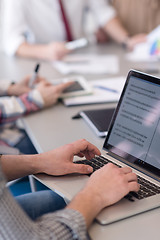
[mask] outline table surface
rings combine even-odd
[[[81,110],[92,109],[116,106],[116,104],[102,104],[86,106],[70,107],[66,107],[59,102],[57,105],[39,112],[35,113],[24,118],[24,121],[27,131],[31,138],[38,152],[48,151],[49,150],[63,145],[67,143],[72,142],[78,139],[84,138],[96,145],[100,149],[102,149],[104,138],[98,138],[82,119],[72,120],[72,116],[76,114]],[[95,222],[90,227],[89,231],[91,238],[99,240],[102,239],[112,240],[123,239],[137,240],[142,239],[149,240],[151,239],[158,240],[160,231],[160,208],[156,209],[109,225],[102,226]],[[118,58],[119,58],[120,70],[117,75],[103,75],[99,76],[93,75],[87,75],[85,76],[88,80],[118,76],[126,76],[130,69],[146,69],[156,65],[158,69],[158,63],[133,63],[126,61],[125,57],[124,50],[113,44],[106,45],[97,47],[93,46],[86,49],[81,50],[80,53],[112,54],[117,54]],[[27,74],[32,74],[32,72],[36,63],[36,60],[28,60],[20,58],[8,57],[2,53],[0,53],[1,64],[0,65],[0,78],[20,79]],[[44,62],[41,65],[40,74],[50,79],[62,77],[55,69],[54,69],[50,63]],[[39,180],[52,189],[56,189],[54,183],[56,182],[56,178],[50,177],[45,181],[45,177],[39,176]],[[61,189],[58,189],[59,192],[65,195]]]

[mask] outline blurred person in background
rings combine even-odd
[[[123,26],[126,30],[126,34],[127,36],[125,41],[124,42],[124,46],[132,50],[137,43],[146,41],[146,37],[148,33],[149,33],[160,24],[160,1],[158,0],[140,0],[142,1],[136,0],[110,0],[110,2],[114,8],[116,12],[118,18],[121,22]],[[108,2],[107,0],[105,1]]]
[[[68,87],[72,84],[71,82],[59,84],[60,85],[53,85],[45,79],[41,77],[37,76],[36,83],[34,88],[29,87],[30,76],[27,76],[22,80],[18,82],[14,82],[6,79],[1,80],[0,89],[0,144],[0,153],[4,154],[5,153],[9,153],[11,147],[15,147],[11,141],[10,137],[17,132],[16,129],[18,130],[15,124],[17,119],[23,116],[28,114],[56,104],[57,101],[64,89]],[[30,149],[31,145],[29,143],[29,138],[24,139],[18,143],[15,143],[20,152],[31,154]],[[14,134],[10,135],[12,131]],[[25,133],[22,135],[26,135]]]
[[[2,4],[3,12],[2,24],[3,36],[3,46],[6,53],[10,55],[16,55],[31,58],[35,58],[49,60],[51,61],[63,58],[69,51],[66,47],[65,43],[80,38],[84,36],[83,26],[84,12],[87,7],[92,11],[94,18],[97,23],[97,28],[99,28],[103,31],[98,31],[96,34],[99,41],[105,41],[105,35],[103,32],[108,34],[113,39],[120,44],[124,42],[128,35],[125,29],[124,29],[116,15],[116,12],[112,6],[105,0],[38,0],[40,1],[32,0],[3,0],[3,6]]]

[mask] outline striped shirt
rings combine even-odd
[[[3,135],[4,137],[4,131],[10,127],[7,123],[13,123],[19,118],[22,116],[41,109],[44,105],[44,102],[42,97],[39,91],[35,89],[29,92],[18,97],[12,96],[7,96],[7,90],[11,82],[7,80],[1,80],[0,83],[0,139],[0,153],[6,154],[10,152],[9,146],[13,147],[15,145],[10,144],[10,139],[9,137],[5,137],[5,141],[2,136]],[[10,132],[13,131],[11,126]]]
[[[29,92],[18,97],[12,96],[11,97],[7,96],[6,95],[7,90],[10,83],[10,82],[7,81],[5,80],[0,82],[0,124],[1,124],[14,121],[18,118],[24,115],[38,110],[44,107],[44,103],[43,99],[39,91],[35,89]]]

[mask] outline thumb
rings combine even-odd
[[[73,166],[72,164],[72,171],[75,173],[88,174],[93,172],[93,168],[91,166],[82,164],[77,164],[75,162]]]
[[[57,87],[57,91],[61,93],[62,92],[64,92],[62,91],[74,84],[76,82],[70,81],[70,82],[62,83],[56,86]]]

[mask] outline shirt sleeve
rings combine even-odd
[[[116,12],[112,5],[108,2],[110,1],[104,0],[89,0],[89,6],[93,13],[96,19],[98,24],[99,24],[99,26],[103,27],[105,25],[112,19],[116,16]]]
[[[7,79],[3,79],[5,80],[0,80],[0,96],[6,95],[7,93],[7,89],[8,91],[9,86],[11,83],[11,81]]]
[[[2,9],[2,38],[3,50],[9,55],[14,55],[16,52],[19,46],[24,42],[25,42],[25,34],[27,31],[28,27],[26,23],[24,11],[23,13],[23,1],[21,0],[3,0]]]
[[[15,240],[13,239],[19,240],[23,239],[24,240],[32,239],[39,240],[73,240],[84,240],[88,239],[87,235],[85,222],[83,216],[78,212],[74,210],[70,209],[66,209],[49,214],[43,216],[34,222],[30,220],[24,212],[18,205],[12,197],[9,192],[5,186],[6,182],[0,166],[0,211],[1,215],[0,220],[0,239],[8,240],[6,239]]]
[[[18,118],[25,114],[36,111],[42,108],[43,108],[44,104],[43,98],[42,97],[38,90],[35,89],[30,92],[26,94],[24,94],[19,97],[11,96],[13,97],[7,97],[9,96],[4,97],[0,97],[0,123],[5,123],[16,120]]]

